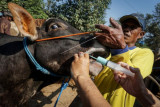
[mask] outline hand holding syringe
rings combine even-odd
[[[95,59],[95,60],[103,65],[108,67],[114,70],[116,70],[124,73],[125,74],[133,77],[135,74],[123,67],[118,64],[108,60],[99,56],[100,57],[96,58],[90,55],[91,58]]]

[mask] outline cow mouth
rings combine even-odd
[[[54,62],[53,64],[53,61],[49,61],[52,62],[48,64],[50,68],[51,68],[53,72],[61,75],[70,75],[70,68],[71,64],[74,59],[73,55],[76,53],[81,52],[82,52],[86,53],[95,57],[101,56],[102,57],[106,57],[108,56],[108,52],[107,48],[101,45],[99,45],[95,43],[96,44],[92,46],[94,47],[85,48],[87,47],[80,47],[74,50],[71,50],[76,52],[72,53],[73,54],[67,57],[66,56],[68,53],[68,51],[63,52],[62,58],[63,56],[63,62],[57,63],[59,62]],[[103,66],[101,64],[94,60],[90,58],[90,65],[89,67],[90,71],[90,75],[94,76],[98,75],[100,71],[101,71]]]
[[[108,54],[107,50],[102,47],[98,47],[94,48],[96,47],[92,47],[87,50],[80,50],[79,53],[80,51],[86,53],[95,57],[101,56],[102,57],[106,57],[108,55],[107,52]],[[103,67],[101,64],[94,60],[95,59],[90,58],[90,65],[89,63],[90,67],[89,65],[90,74],[91,76],[95,76],[99,74]],[[70,58],[66,61],[60,66],[59,65],[60,69],[56,72],[58,72],[58,74],[60,74],[59,72],[64,75],[65,74],[70,75],[70,67],[69,67],[71,64],[74,58],[72,57]]]
[[[95,76],[96,76],[101,72],[103,68],[102,64],[93,59],[90,58],[89,70],[89,74],[94,77]]]
[[[100,52],[104,53],[105,51],[105,49],[103,48],[90,48],[89,50],[84,53],[92,54],[95,53]]]
[[[91,58],[90,59],[90,64],[89,68],[90,72],[89,72],[91,76],[96,76],[100,73],[103,68],[102,64]],[[105,57],[106,57],[106,50],[103,48],[90,48],[89,50],[84,53],[88,53],[88,54],[93,56],[96,57],[100,56]]]

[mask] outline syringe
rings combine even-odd
[[[134,77],[132,76],[136,75],[127,69],[123,67],[118,64],[108,60],[104,58],[99,56],[96,58],[90,55],[91,58],[95,59],[95,60],[103,65],[108,67],[114,70],[116,70],[124,73],[124,74]]]

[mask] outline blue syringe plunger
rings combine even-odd
[[[103,65],[107,66],[108,60],[102,57],[98,56],[96,60],[98,62],[102,64]]]
[[[101,64],[106,66],[108,62],[108,60],[104,58],[99,56],[96,58],[90,55],[90,57],[94,59],[98,62],[101,63]]]

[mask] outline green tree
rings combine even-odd
[[[0,3],[0,12],[3,11],[8,11],[7,3],[13,1],[11,0],[1,0]]]
[[[44,4],[43,0],[1,0],[0,3],[0,11],[9,11],[7,5],[8,2],[12,2],[17,4],[21,6],[27,10],[33,17],[37,19],[37,18],[44,19],[48,18],[48,16],[44,11],[45,4]]]
[[[158,3],[155,7],[155,12],[154,10],[153,14],[147,14],[146,17],[147,26],[147,30],[146,30],[147,32],[146,37],[147,35],[146,41],[147,45],[153,50],[158,50],[156,49],[160,48],[160,3]]]
[[[68,22],[72,25],[78,29],[82,31],[90,31],[95,30],[94,25],[97,24],[103,24],[105,23],[104,16],[106,14],[105,11],[108,7],[108,6],[111,2],[111,0],[52,0],[52,3],[51,0],[47,0],[49,1],[48,5],[49,4],[47,8],[50,8],[49,13],[54,17],[60,18]]]
[[[44,0],[23,0],[23,6],[33,17],[37,19],[37,18],[42,19],[47,19],[48,17],[46,13],[44,11],[45,5],[43,1]]]

